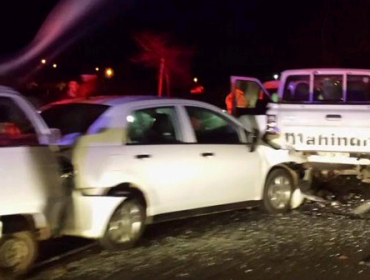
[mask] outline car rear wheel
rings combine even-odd
[[[270,213],[284,213],[289,211],[293,192],[294,188],[294,182],[291,174],[285,169],[280,168],[272,171],[268,176],[265,184],[263,201],[263,205],[265,210]]]
[[[26,274],[29,270],[33,264],[37,256],[38,250],[38,244],[36,240],[34,235],[29,231],[24,231],[15,233],[5,234],[0,240],[0,275],[3,275],[5,277],[14,277]]]
[[[106,249],[111,250],[120,250],[132,248],[137,242],[140,238],[143,232],[145,227],[146,213],[144,206],[138,200],[134,199],[129,200],[125,201],[119,206],[117,208],[111,217],[104,235],[100,241],[101,245]]]

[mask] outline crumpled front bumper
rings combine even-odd
[[[104,234],[111,216],[120,204],[128,198],[124,197],[96,196],[85,196],[78,191],[74,191],[68,206],[66,214],[66,218],[62,232],[63,235],[77,236],[79,237],[95,239],[101,238]]]

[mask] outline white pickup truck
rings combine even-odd
[[[370,115],[370,70],[342,69],[306,69],[302,70],[290,70],[282,73],[278,93],[279,98],[278,102],[272,102],[268,93],[257,79],[245,77],[232,77],[231,81],[233,90],[242,88],[249,102],[247,108],[234,107],[234,114],[238,115],[248,125],[259,129],[260,133],[265,135],[266,142],[278,149],[288,149],[295,153],[303,154],[306,158],[305,169],[310,169],[316,178],[329,179],[339,175],[353,175],[364,182],[370,182],[370,123],[368,119]],[[256,93],[263,90],[263,95]]]
[[[59,234],[59,228],[62,217],[66,195],[61,176],[59,162],[54,153],[52,144],[58,140],[59,130],[49,129],[43,120],[26,99],[15,91],[5,87],[0,87],[0,180],[1,184],[0,201],[0,278],[24,273],[32,264],[37,256],[38,240],[44,240]]]

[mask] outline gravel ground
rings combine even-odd
[[[128,251],[114,253],[103,251],[93,252],[80,259],[41,271],[29,279],[35,280],[52,279],[105,279],[109,280],[128,279],[228,279],[251,279],[255,280],[302,279],[370,279],[370,267],[360,262],[370,255],[370,221],[331,214],[331,207],[324,207],[314,203],[310,203],[299,210],[286,215],[275,216],[262,213],[256,210],[246,210],[213,215],[155,225],[148,228],[143,239],[137,248]]]

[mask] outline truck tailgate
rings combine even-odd
[[[282,140],[289,145],[293,146],[297,151],[316,151],[339,152],[359,152],[370,153],[370,105],[346,105],[338,104],[334,105],[324,104],[275,104],[270,107],[268,114],[276,116],[276,125],[281,134]]]

